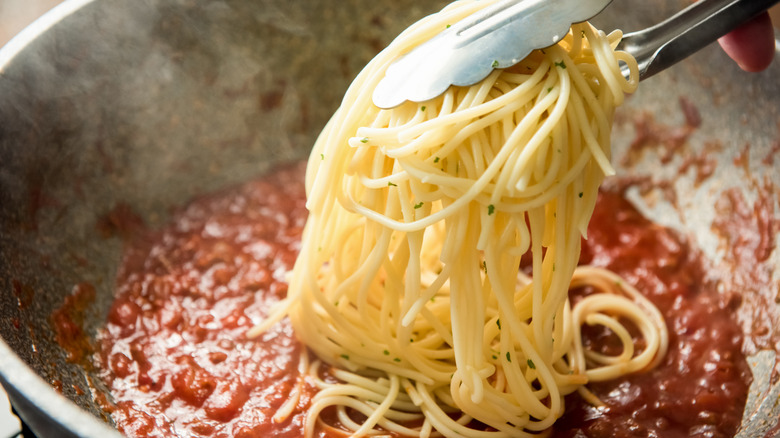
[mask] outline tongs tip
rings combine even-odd
[[[380,108],[389,109],[400,105],[406,101],[423,102],[441,95],[452,85],[469,86],[481,81],[497,68],[507,68],[519,62],[535,49],[543,48],[557,43],[564,38],[572,24],[585,21],[601,12],[613,0],[499,0],[459,21],[398,59],[387,69],[386,74],[374,90],[372,98],[375,105]]]

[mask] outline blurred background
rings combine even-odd
[[[4,45],[11,38],[39,16],[58,4],[63,0],[0,0],[0,46]],[[780,27],[780,4],[770,11],[774,23],[776,27]]]
[[[60,0],[0,0],[0,45],[4,45],[9,40],[16,34],[38,17],[62,1]]]

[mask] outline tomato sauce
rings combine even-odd
[[[103,381],[110,390],[112,402],[105,404],[119,430],[128,436],[301,437],[305,412],[315,391],[297,371],[302,346],[296,340],[290,324],[285,320],[258,339],[248,340],[244,334],[287,293],[285,274],[292,269],[305,219],[303,165],[295,165],[237,187],[199,198],[175,214],[170,224],[161,230],[136,232],[129,242],[118,276],[117,295],[100,338],[97,357]],[[741,349],[742,335],[732,316],[739,297],[717,290],[699,256],[680,236],[643,218],[619,193],[602,193],[580,261],[610,268],[646,294],[662,310],[670,331],[670,351],[660,366],[650,372],[588,386],[606,405],[596,409],[573,395],[567,398],[567,410],[552,434],[557,437],[719,437],[733,436],[739,424],[751,376]],[[279,423],[271,419],[295,386],[302,382],[304,392],[292,414]],[[588,341],[596,348],[609,348],[613,340],[608,333],[592,332]]]
[[[259,339],[247,340],[245,332],[266,315],[270,307],[286,295],[285,274],[292,269],[306,216],[304,205],[302,165],[282,170],[267,178],[247,183],[237,188],[200,198],[176,214],[170,226],[136,235],[125,252],[118,276],[117,294],[99,342],[99,359],[103,379],[110,389],[112,401],[108,409],[119,430],[130,437],[176,436],[255,437],[278,436],[301,436],[301,423],[311,390],[302,398],[297,412],[282,423],[274,423],[271,419],[298,381],[298,359],[301,349],[286,319]]]
[[[620,193],[602,192],[589,228],[588,240],[584,241],[580,262],[606,267],[620,275],[650,299],[664,315],[669,332],[669,350],[662,363],[651,371],[588,386],[605,404],[605,408],[596,408],[584,402],[577,396],[568,397],[566,414],[556,423],[554,436],[571,438],[585,436],[594,438],[657,437],[669,438],[686,437],[734,437],[741,420],[751,376],[746,360],[741,351],[743,336],[734,316],[741,300],[738,294],[727,291],[719,291],[717,282],[709,277],[700,254],[675,232],[646,220]],[[591,332],[601,349],[608,349],[616,340],[607,335]],[[574,298],[584,291],[573,291]]]

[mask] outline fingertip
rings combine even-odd
[[[771,64],[775,50],[774,30],[768,13],[764,12],[758,16],[719,39],[719,43],[728,56],[732,58],[743,70],[750,72],[758,72],[764,70]]]

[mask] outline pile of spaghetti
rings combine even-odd
[[[614,173],[610,163],[610,131],[614,109],[638,83],[637,63],[627,54],[615,50],[621,33],[606,35],[586,23],[576,24],[557,45],[536,51],[512,68],[497,70],[473,87],[451,87],[444,95],[423,103],[408,102],[388,111],[373,106],[371,94],[392,61],[461,18],[494,2],[463,0],[411,26],[363,70],[350,87],[343,102],[316,142],[307,168],[306,187],[310,213],[287,299],[249,335],[257,335],[288,315],[298,336],[317,358],[304,357],[305,374],[320,387],[307,414],[306,435],[336,426],[356,436],[395,433],[406,436],[531,436],[552,426],[564,411],[564,396],[577,391],[597,404],[584,385],[654,367],[667,349],[667,332],[662,317],[651,303],[611,272],[591,267],[577,267],[581,237],[585,235],[603,177]],[[614,357],[583,348],[581,329],[584,324],[605,326],[622,344],[622,352]],[[569,288],[588,286],[597,291],[572,305],[568,298]],[[320,378],[321,360],[328,364],[337,380]],[[529,276],[520,267],[523,256],[531,257]],[[632,71],[628,81],[620,72],[621,63]]]

